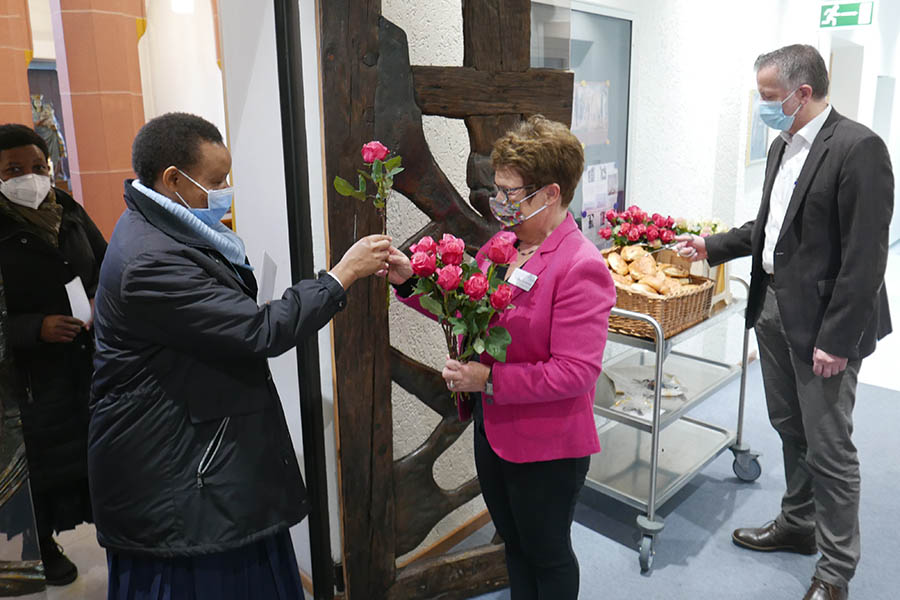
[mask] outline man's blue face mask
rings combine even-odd
[[[790,115],[785,114],[783,108],[783,104],[797,92],[799,87],[792,92],[782,101],[760,101],[759,106],[759,116],[763,123],[776,130],[785,131],[789,130],[793,124],[797,113],[802,108],[802,104],[798,105],[797,109]]]

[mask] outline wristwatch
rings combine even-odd
[[[491,367],[487,381],[486,381],[484,393],[487,395],[493,396],[492,373],[492,367]]]

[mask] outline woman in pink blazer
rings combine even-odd
[[[601,368],[610,311],[615,302],[614,284],[598,249],[582,235],[567,209],[585,165],[582,145],[566,126],[536,115],[496,141],[492,155],[496,190],[490,209],[505,228],[517,234],[518,259],[505,272],[506,281],[515,287],[511,303],[516,307],[499,315],[495,323],[506,328],[512,336],[505,363],[496,362],[485,352],[477,363],[448,360],[442,374],[450,390],[475,393],[475,461],[483,495],[495,525],[505,544],[513,600],[574,600],[578,597],[579,567],[571,546],[570,531],[576,500],[585,480],[591,454],[601,451],[593,415],[594,390]],[[410,262],[404,254],[392,250],[390,276],[400,297],[413,305]],[[497,234],[476,255],[479,266],[486,271],[487,253]]]

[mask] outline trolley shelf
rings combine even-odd
[[[610,423],[599,431],[603,460],[592,461],[586,482],[587,486],[640,510],[648,510],[650,478],[651,435],[647,432]],[[733,444],[735,435],[727,430],[713,425],[686,418],[678,420],[661,434],[658,466],[656,503],[659,507],[687,484],[695,473],[710,463],[725,449]]]
[[[675,373],[685,395],[671,398],[663,397],[660,426],[663,430],[679,420],[678,419],[719,390],[740,374],[741,364],[732,365],[672,352],[665,363],[665,373]],[[652,430],[652,402],[649,401],[640,408],[645,408],[643,416],[623,410],[623,405],[615,405],[622,402],[623,398],[597,395],[594,412],[609,419],[623,423],[647,432]],[[649,378],[653,378],[652,367],[655,363],[655,353],[642,350],[636,350],[624,353],[612,361],[604,370],[613,380],[617,379],[617,370],[622,367],[637,367],[646,366]]]

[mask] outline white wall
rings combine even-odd
[[[145,116],[147,120],[169,112],[180,111],[199,115],[216,125],[224,134],[226,127],[222,74],[217,63],[216,44],[211,4],[210,0],[183,0],[179,2],[156,0],[145,0],[147,28],[138,44]]]

